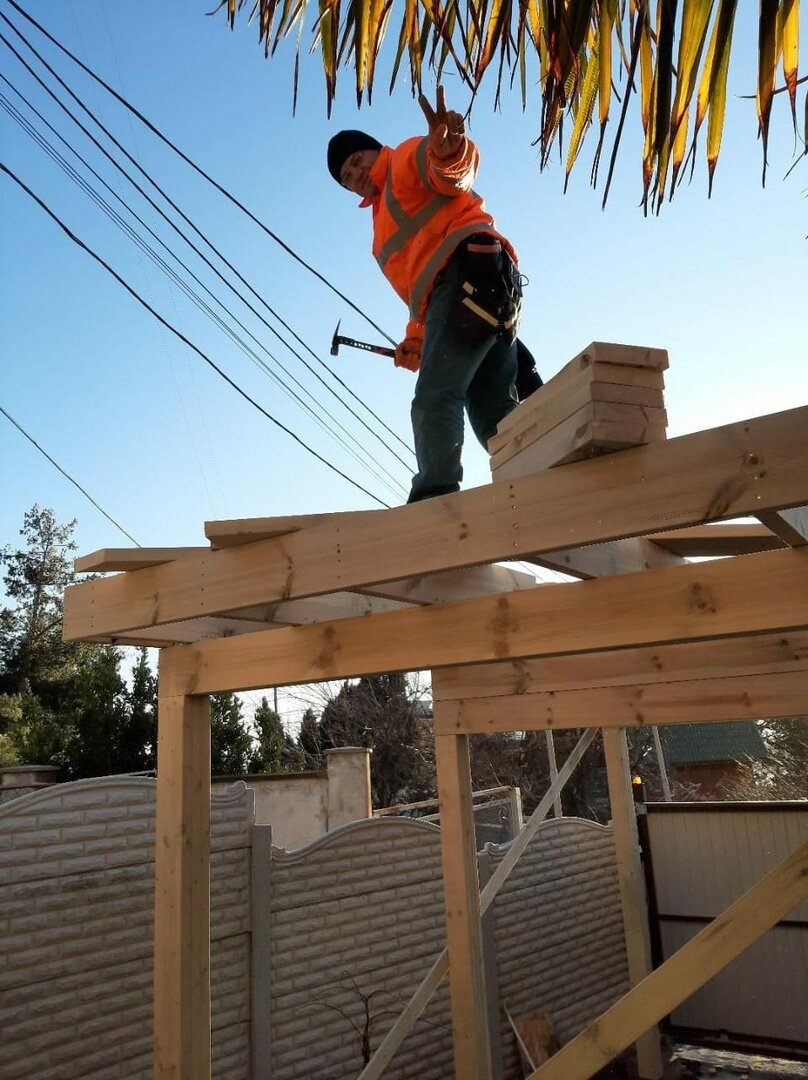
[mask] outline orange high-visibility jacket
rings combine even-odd
[[[460,243],[471,234],[485,232],[497,236],[513,259],[517,261],[514,249],[496,229],[494,219],[486,210],[483,200],[472,188],[479,162],[479,152],[469,138],[457,159],[442,161],[431,153],[428,137],[413,137],[396,148],[383,147],[370,172],[370,177],[380,192],[377,197],[363,200],[360,206],[373,206],[373,253],[385,276],[409,308],[410,318],[405,336],[423,336],[423,322],[434,280]]]

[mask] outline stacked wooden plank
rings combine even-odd
[[[666,439],[667,418],[664,406],[664,370],[669,366],[666,350],[599,342],[593,342],[503,421],[488,445],[493,479],[498,480],[531,474],[553,466],[610,451]]]

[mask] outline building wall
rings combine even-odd
[[[155,781],[115,776],[55,786],[0,807],[0,1032],[0,1080],[148,1080],[152,1074],[152,981]],[[214,1078],[243,1080],[250,1075],[250,1022],[249,957],[251,796],[242,783],[212,798],[212,915],[211,960]]]

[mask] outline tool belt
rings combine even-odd
[[[459,339],[468,344],[476,344],[495,332],[510,344],[516,339],[521,317],[522,281],[515,265],[497,237],[486,232],[472,235],[459,245],[451,259],[452,264],[458,266],[460,287],[452,318],[452,325]]]

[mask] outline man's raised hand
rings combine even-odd
[[[443,86],[437,86],[436,106],[434,111],[426,98],[422,93],[418,100],[428,124],[430,147],[435,156],[443,161],[456,156],[462,148],[465,137],[465,125],[463,116],[459,113],[446,109]]]

